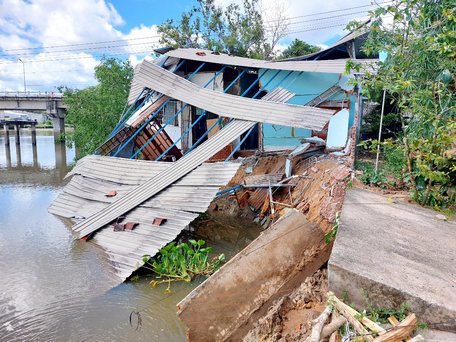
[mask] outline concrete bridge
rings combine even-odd
[[[64,121],[66,114],[66,110],[67,106],[65,105],[63,100],[64,96],[60,93],[22,92],[0,92],[0,110],[31,111],[45,111],[51,118],[53,122],[54,132],[57,135],[64,133]]]

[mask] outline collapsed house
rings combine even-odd
[[[288,61],[272,62],[231,56],[198,49],[163,49],[162,56],[153,61],[145,60],[136,67],[128,101],[130,106],[103,145],[98,148],[95,155],[82,158],[69,175],[73,178],[49,208],[49,212],[73,220],[73,235],[94,244],[103,250],[112,267],[113,285],[122,282],[144,263],[142,255],[153,256],[164,246],[177,237],[199,214],[204,212],[221,187],[226,185],[236,172],[241,163],[231,162],[232,158],[275,149],[296,149],[295,154],[314,149],[348,155],[353,149],[361,105],[359,89],[351,86],[349,80],[357,75],[344,75],[347,60]]]

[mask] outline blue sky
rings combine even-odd
[[[127,58],[134,65],[160,45],[156,26],[168,18],[179,19],[182,12],[191,9],[197,0],[79,0],[73,1],[51,0],[0,0],[0,91],[23,91],[23,72],[25,68],[27,90],[42,91],[55,91],[58,86],[65,85],[75,88],[82,88],[95,84],[93,72],[102,54],[120,58]],[[346,33],[343,28],[351,19],[366,16],[368,10],[374,8],[370,0],[327,0],[323,1],[307,0],[261,0],[261,12],[266,22],[274,19],[279,12],[289,25],[285,37],[278,43],[278,50],[284,49],[293,39],[297,38],[322,47],[329,45]],[[234,0],[215,0],[219,6],[228,6]]]
[[[139,24],[143,24],[147,26],[161,23],[165,20],[170,18],[177,19],[179,18],[181,13],[190,9],[192,2],[184,0],[168,0],[164,1],[148,0],[116,0],[111,2],[125,21],[125,25],[123,25],[122,30],[126,33]]]

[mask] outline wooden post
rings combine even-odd
[[[36,146],[37,145],[36,132],[36,123],[32,123],[31,126],[31,134],[32,142],[32,146]]]
[[[20,145],[20,128],[19,124],[16,124],[15,127],[15,137],[16,145]]]
[[[4,132],[5,146],[9,146],[9,129],[8,124],[4,124]]]

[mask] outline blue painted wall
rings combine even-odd
[[[278,86],[280,86],[296,94],[296,95],[286,103],[303,105],[311,100],[335,84],[339,81],[339,74],[308,72],[303,73],[299,76],[299,72],[293,72],[288,78],[289,71],[282,71],[275,77],[277,70],[267,70],[261,80],[263,86],[270,82],[264,89],[271,91]],[[306,129],[283,126],[263,124],[264,146],[296,146],[300,144],[302,139],[311,136],[311,131]],[[354,119],[354,110],[355,96],[350,96],[350,101],[351,105],[350,112],[349,125],[352,126]],[[332,99],[344,99],[344,94],[330,98]],[[265,70],[259,70],[261,74]]]

